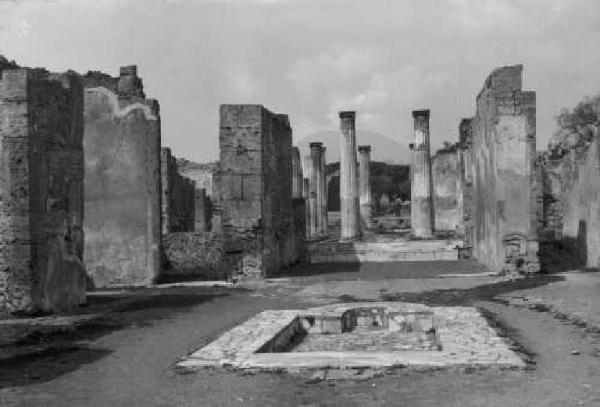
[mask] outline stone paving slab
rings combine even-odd
[[[360,302],[354,303],[334,304],[302,310],[263,311],[250,319],[227,332],[210,344],[194,352],[176,365],[180,368],[193,369],[204,367],[227,366],[241,369],[290,370],[321,368],[352,368],[408,366],[426,366],[437,367],[463,365],[474,366],[494,366],[525,368],[525,363],[496,332],[474,307],[429,307],[419,304],[392,302]],[[373,308],[379,307],[384,308],[389,312],[433,312],[436,323],[436,330],[442,347],[441,351],[402,351],[390,352],[368,351],[347,351],[341,352],[321,351],[297,352],[256,353],[270,340],[283,331],[298,318],[309,316],[331,316],[340,315],[347,310],[366,307]]]

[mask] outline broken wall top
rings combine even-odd
[[[488,76],[485,81],[482,91],[489,90],[495,93],[510,92],[520,91],[522,88],[522,78],[523,64],[518,64],[520,65],[505,66],[494,69]]]
[[[158,102],[153,99],[146,99],[143,86],[143,82],[137,73],[137,66],[133,65],[120,67],[120,77],[112,77],[111,75],[97,71],[88,71],[83,77],[86,88],[94,88],[103,87],[118,95],[119,99],[146,100],[149,106],[158,111]]]

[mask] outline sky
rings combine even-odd
[[[277,0],[0,0],[0,53],[24,66],[42,66],[56,72],[72,69],[82,73],[97,69],[117,76],[119,65],[137,64],[148,96],[160,100],[163,145],[171,147],[175,155],[202,162],[218,159],[218,105],[226,103],[258,103],[275,112],[289,114],[296,142],[324,130],[339,129],[338,110],[357,110],[357,128],[380,133],[407,147],[413,135],[412,109],[430,108],[432,147],[440,146],[444,140],[457,141],[459,119],[474,115],[474,101],[486,77],[496,66],[524,64],[524,89],[537,91],[537,127],[538,149],[544,148],[555,129],[554,116],[564,107],[571,107],[585,96],[600,93],[600,1],[594,0]]]

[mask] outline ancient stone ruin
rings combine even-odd
[[[412,112],[414,120],[414,143],[410,145],[412,151],[411,174],[411,224],[416,237],[426,238],[431,237],[434,229],[434,209],[432,199],[432,184],[431,167],[430,144],[429,121],[430,110],[418,110]]]
[[[17,64],[0,58],[0,111],[2,138],[1,205],[4,222],[0,299],[1,311],[17,312],[58,311],[85,303],[85,288],[147,286],[162,280],[193,279],[230,279],[269,277],[298,262],[364,262],[455,259],[471,255],[495,272],[526,273],[540,271],[539,242],[559,242],[573,251],[589,267],[599,263],[597,224],[598,138],[557,158],[548,154],[538,160],[535,151],[535,92],[522,90],[522,65],[502,67],[491,72],[476,100],[476,114],[459,122],[459,140],[430,155],[429,109],[413,110],[414,134],[410,172],[411,205],[394,194],[373,189],[383,163],[371,163],[371,145],[356,146],[355,111],[340,111],[340,163],[326,163],[326,146],[315,139],[304,152],[292,146],[292,129],[288,115],[273,113],[261,105],[221,105],[219,134],[220,162],[204,164],[174,157],[169,147],[161,147],[161,128],[158,101],[147,99],[136,66],[121,67],[119,78],[98,72],[54,74],[41,69],[20,68]],[[388,174],[408,174],[408,167],[387,168]],[[385,218],[374,216],[384,206],[389,209]],[[331,211],[339,202],[339,212]]]
[[[600,192],[598,186],[600,182],[600,134],[596,125],[594,134],[587,140],[581,140],[564,151],[549,151],[544,153],[538,162],[538,180],[540,188],[539,223],[539,235],[549,250],[565,249],[580,265],[592,268],[600,267],[600,234],[598,226],[600,222]]]
[[[464,177],[472,180],[472,227],[466,231],[472,241],[474,257],[495,271],[537,272],[540,268],[537,229],[537,187],[535,165],[536,158],[535,139],[535,92],[522,90],[522,65],[497,68],[490,74],[477,98],[477,111],[471,122],[470,140],[466,141],[471,167],[463,169],[470,174]],[[470,205],[467,200],[463,205]]]
[[[86,276],[83,261],[84,245],[82,229],[83,225],[83,91],[82,81],[76,73],[54,74],[41,69],[18,68],[15,64],[0,64],[0,136],[2,152],[1,156],[0,187],[1,246],[0,259],[0,312],[27,313],[61,311],[85,303]]]
[[[118,286],[144,286],[152,283],[160,273],[161,215],[160,155],[161,141],[159,106],[156,100],[146,98],[135,66],[121,67],[119,78],[96,72],[89,72],[84,78],[85,83],[84,152],[85,157],[84,198],[85,213],[84,224],[85,243],[84,256],[88,274],[94,287]]]
[[[295,232],[295,220],[301,223],[304,219],[304,209],[300,206],[294,206],[292,195],[292,132],[287,115],[273,113],[259,105],[222,105],[220,111],[220,203],[225,251],[231,254],[241,253],[241,273],[245,276],[255,277],[271,275],[281,268],[291,265],[299,260],[300,235]],[[294,209],[301,211],[294,216]]]

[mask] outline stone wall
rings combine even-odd
[[[472,156],[471,152],[472,148],[472,126],[471,119],[462,119],[459,126],[459,150],[458,148],[460,171],[461,193],[459,196],[459,207],[462,224],[458,231],[464,235],[464,244],[462,254],[466,257],[472,256],[473,220],[473,177]]]
[[[192,180],[196,183],[196,187],[205,191],[204,209],[206,218],[205,230],[220,233],[221,229],[221,218],[219,202],[218,180],[219,174],[219,162],[207,163],[197,163],[181,158],[177,158],[177,164],[178,170],[180,174]]]
[[[597,134],[592,143],[572,149],[558,161],[545,163],[544,191],[545,202],[544,213],[547,228],[553,228],[558,231],[554,237],[576,256],[581,263],[588,267],[600,267],[600,141]]]
[[[96,287],[117,286],[144,286],[152,283],[160,271],[161,204],[160,165],[160,125],[159,106],[157,101],[145,98],[141,81],[134,66],[122,67],[118,79],[94,71],[85,75],[85,119],[84,142],[85,168],[84,199],[85,211],[84,229],[85,237],[85,262],[92,285]]]
[[[163,249],[167,260],[160,278],[163,281],[169,281],[190,279],[205,280],[226,280],[231,278],[232,268],[226,262],[222,236],[208,232],[186,232],[182,233],[171,233],[163,237]]]
[[[40,69],[21,69],[5,64],[0,69],[0,138],[1,142],[0,197],[0,312],[25,313],[60,311],[85,303],[86,277],[82,256],[83,252],[83,155],[82,146],[83,124],[83,88],[80,78],[74,73],[52,74]]]
[[[459,231],[463,226],[462,211],[462,188],[460,172],[460,157],[458,148],[448,150],[440,150],[432,158],[432,170],[434,218],[435,230],[448,230]]]
[[[537,227],[537,187],[535,165],[535,93],[522,91],[522,65],[495,69],[486,80],[483,88],[477,98],[477,110],[472,122],[472,139],[471,156],[473,184],[473,227],[472,236],[474,257],[494,271],[534,272],[539,270]]]
[[[540,232],[550,240],[560,239],[562,235],[563,219],[563,210],[562,206],[563,196],[563,182],[562,180],[564,167],[571,167],[563,165],[564,161],[571,162],[578,152],[572,151],[564,160],[545,160],[539,162],[540,180],[542,187],[542,208],[540,212],[541,219]]]
[[[197,209],[196,196],[196,185],[195,181],[181,175],[178,168],[177,159],[173,156],[169,148],[163,147],[161,150],[161,175],[162,193],[161,197],[162,219],[162,231],[163,235],[170,233],[185,232],[191,232],[196,231],[200,232],[205,230],[196,230],[196,213]]]
[[[294,212],[292,200],[292,170],[291,163],[292,133],[287,116],[274,114],[260,105],[223,105],[220,109],[220,170],[219,183],[220,203],[225,251],[229,253],[243,253],[243,275],[250,277],[268,276],[298,260],[303,241],[296,241],[296,233],[294,229]]]

